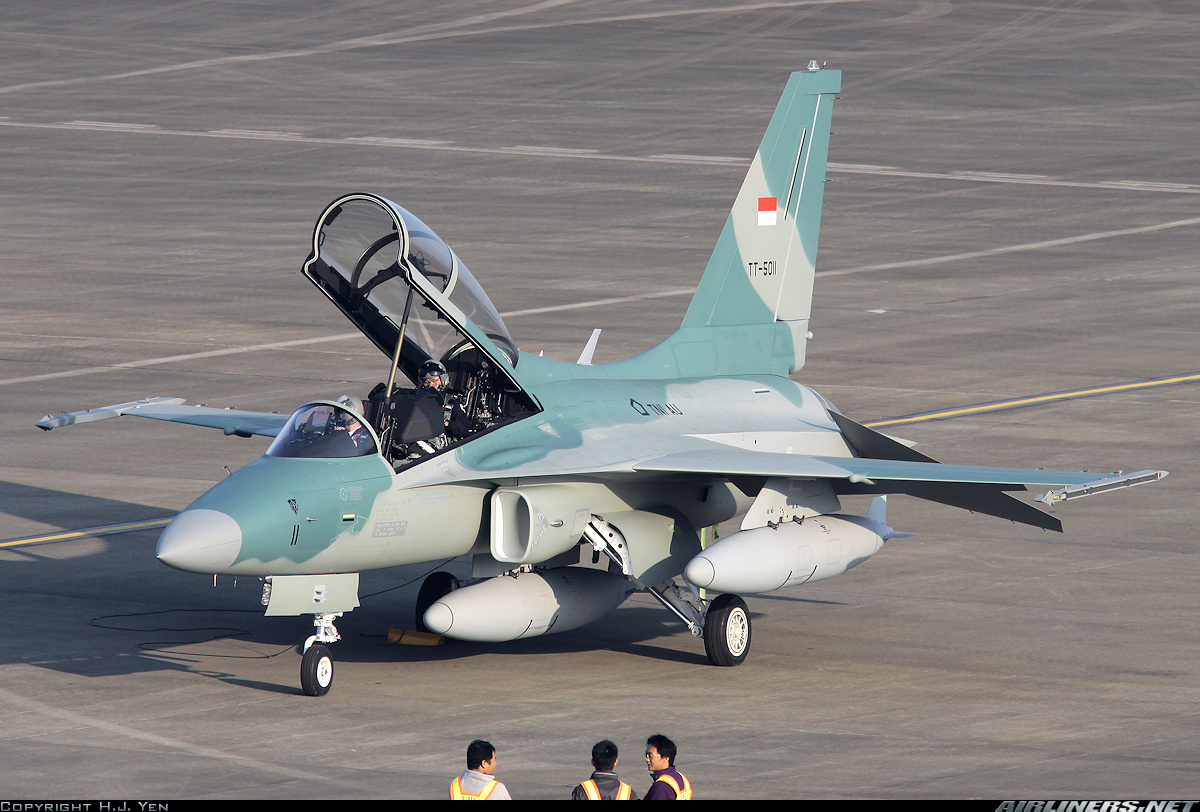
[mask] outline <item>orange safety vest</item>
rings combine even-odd
[[[680,775],[683,781],[683,788],[679,786],[672,776],[663,774],[657,778],[656,782],[660,781],[668,784],[676,793],[676,800],[692,800],[692,793],[689,780],[681,774]]]
[[[487,800],[499,782],[494,779],[484,786],[478,794],[474,795],[463,791],[461,784],[461,776],[455,778],[451,784],[450,789],[451,800]]]
[[[601,794],[595,781],[590,779],[580,784],[588,796],[588,800],[602,800]],[[619,782],[619,788],[615,800],[630,800],[632,791],[631,786],[623,782]]]

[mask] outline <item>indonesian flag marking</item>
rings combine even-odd
[[[777,197],[760,197],[758,200],[758,226],[775,226],[777,223]]]

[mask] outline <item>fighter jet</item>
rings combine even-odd
[[[1092,473],[943,464],[845,416],[820,394],[789,379],[805,362],[832,108],[842,76],[814,65],[791,75],[679,329],[644,354],[611,363],[591,364],[593,340],[575,364],[521,351],[482,288],[460,258],[419,218],[385,197],[365,192],[338,197],[319,215],[303,273],[390,360],[386,380],[369,393],[306,403],[289,416],[184,405],[182,399],[158,397],[41,420],[43,430],[125,414],[216,428],[229,435],[274,437],[264,456],[220,482],[174,518],[158,540],[157,558],[180,571],[261,577],[266,616],[313,615],[316,632],[304,642],[300,684],[308,695],[324,695],[333,683],[334,620],[358,606],[359,572],[470,555],[473,576],[464,582],[443,571],[429,576],[419,591],[415,620],[431,632],[466,641],[508,641],[575,629],[609,614],[636,590],[650,593],[697,637],[716,666],[738,665],[751,649],[751,618],[739,594],[764,593],[826,579],[859,565],[897,534],[886,524],[886,494],[904,494],[1060,532],[1060,521],[1009,494],[1031,485],[1055,488],[1041,498],[1050,503],[1159,479],[1162,471],[1100,477]],[[844,515],[839,498],[853,494],[876,495],[867,516]],[[701,531],[741,515],[740,530],[704,547]]]

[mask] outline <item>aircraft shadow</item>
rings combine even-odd
[[[8,561],[0,566],[0,593],[11,605],[20,606],[26,629],[20,638],[0,653],[0,663],[20,663],[86,677],[101,677],[174,670],[197,674],[266,691],[295,694],[300,645],[313,629],[310,617],[264,617],[259,579],[222,576],[214,589],[212,577],[179,572],[160,565],[153,556],[158,529],[105,537],[101,555],[91,550],[95,540],[8,550]],[[336,622],[343,639],[331,648],[336,663],[393,663],[450,662],[491,655],[539,656],[602,651],[667,662],[706,664],[702,640],[694,640],[680,621],[661,607],[631,600],[611,614],[581,628],[555,635],[494,644],[453,641],[434,647],[385,644],[388,628],[413,628],[417,593],[429,563],[362,574],[362,606]],[[39,499],[43,505],[21,505],[25,516],[54,515],[62,524],[69,515],[82,527],[128,519],[137,512],[162,515],[153,507],[4,483],[5,492]],[[279,683],[259,679],[262,670],[247,663],[254,660],[279,660]],[[470,559],[455,559],[440,566],[464,578],[469,574]],[[75,500],[71,513],[53,507],[58,497]],[[87,543],[86,555],[70,554]]]
[[[175,512],[165,508],[125,501],[87,495],[7,481],[0,481],[0,501],[4,514],[41,523],[63,530],[71,530],[127,522],[133,522],[170,516]],[[8,552],[29,548],[8,548]]]

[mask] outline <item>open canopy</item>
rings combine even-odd
[[[508,375],[518,357],[517,347],[498,313],[473,275],[442,239],[414,215],[389,200],[370,194],[350,194],[331,203],[316,224],[312,251],[303,271],[388,357],[392,357],[408,314],[398,369],[415,382],[417,367],[431,358],[446,365],[453,380],[463,378],[486,358]]]

